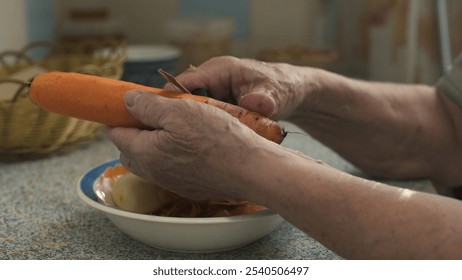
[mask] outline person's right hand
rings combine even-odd
[[[257,112],[276,120],[289,118],[304,100],[306,94],[317,89],[316,82],[317,70],[305,67],[302,72],[301,67],[280,63],[267,63],[249,59],[240,59],[229,56],[225,56],[211,59],[197,67],[192,67],[178,76],[177,80],[189,90],[206,89],[210,97],[234,103],[249,110]],[[167,84],[166,89],[172,87]]]

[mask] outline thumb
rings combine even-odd
[[[166,98],[149,92],[134,90],[129,90],[124,95],[124,99],[125,105],[130,114],[141,122],[145,125],[152,128],[157,129],[161,128],[161,116],[163,115],[163,111],[166,106],[160,105],[156,103],[162,102],[166,102]]]
[[[247,109],[261,114],[267,117],[271,117],[275,113],[276,109],[276,103],[274,99],[269,95],[261,93],[257,93],[249,93],[241,96],[238,102],[239,106]]]

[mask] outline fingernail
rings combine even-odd
[[[141,92],[134,90],[129,90],[131,91],[127,91],[124,96],[125,104],[130,107],[134,105],[135,101],[135,98],[141,94]]]
[[[268,117],[272,116],[275,112],[276,108],[276,104],[273,98],[267,95],[256,93],[251,93],[242,96],[239,101],[238,105],[257,112],[264,115]]]

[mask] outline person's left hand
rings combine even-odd
[[[222,198],[237,199],[248,199],[248,189],[242,187],[250,185],[246,181],[252,177],[252,162],[256,162],[253,151],[261,145],[277,145],[259,136],[226,112],[212,106],[185,99],[171,99],[145,92],[132,91],[125,94],[126,107],[135,117],[154,130],[145,130],[118,127],[108,128],[106,133],[109,139],[117,146],[121,153],[120,158],[122,165],[135,174],[153,182],[162,187],[183,196],[196,199],[218,199]]]

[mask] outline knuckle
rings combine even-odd
[[[240,60],[236,57],[228,55],[223,55],[225,56],[220,56],[214,57],[209,60],[209,62],[214,63],[229,63],[234,64],[238,62]]]

